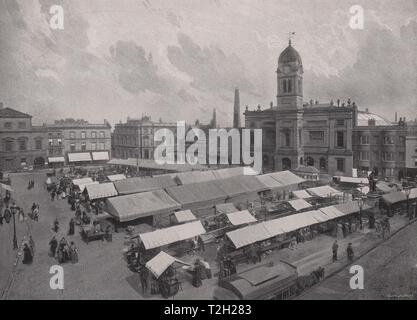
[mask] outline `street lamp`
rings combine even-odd
[[[404,192],[405,190],[406,200],[407,214],[410,218],[409,207],[409,200],[411,189],[412,188],[406,187],[405,188]]]
[[[13,249],[16,250],[18,249],[17,239],[16,232],[16,223],[15,219],[16,211],[16,206],[13,206],[11,209],[12,214],[13,218],[13,233],[14,231],[13,238]]]
[[[359,211],[359,216],[360,230],[363,230],[362,217],[362,211],[364,203],[364,201],[362,197],[358,199]]]

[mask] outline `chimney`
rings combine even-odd
[[[373,127],[375,127],[376,123],[375,119],[368,119],[368,126]]]
[[[235,89],[234,104],[233,123],[233,128],[240,128],[241,124],[240,123],[240,102],[239,89],[237,88]]]
[[[398,116],[397,112],[395,112],[395,123],[399,122],[396,120],[398,120],[397,116]]]
[[[216,110],[214,107],[213,111],[212,124],[212,128],[217,128],[217,123],[216,114]]]

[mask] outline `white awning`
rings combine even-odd
[[[153,275],[158,279],[166,270],[169,267],[175,263],[178,263],[182,265],[186,265],[188,266],[190,265],[186,263],[178,259],[177,259],[162,251],[146,263],[146,266]]]
[[[336,219],[345,215],[345,214],[333,206],[327,206],[329,207],[320,208],[319,210],[331,219]]]
[[[87,185],[95,185],[100,183],[97,181],[91,181],[93,182],[88,182],[84,184],[78,184],[78,186],[82,193],[84,191]]]
[[[92,178],[88,177],[84,178],[76,179],[72,180],[72,182],[74,185],[78,185],[85,184],[93,182]]]
[[[242,211],[241,211],[230,213],[227,214],[227,217],[232,225],[237,226],[244,224],[248,224],[252,223],[257,222],[257,220],[248,210],[244,210]]]
[[[193,221],[198,219],[194,216],[194,215],[191,210],[182,210],[184,211],[179,211],[174,213],[176,218],[179,223]]]
[[[92,152],[93,160],[96,161],[104,160],[107,161],[109,160],[109,155],[107,151],[103,151],[101,152]]]
[[[366,178],[350,177],[340,176],[338,177],[340,182],[345,183],[360,184],[364,184],[368,185],[369,184],[369,180]]]
[[[295,190],[297,191],[292,191],[292,193],[295,197],[299,199],[303,199],[312,198],[312,195],[310,194],[305,190]]]
[[[304,210],[302,209],[310,208],[312,205],[306,201],[302,199],[295,199],[287,202],[297,211]]]
[[[109,180],[113,182],[116,181],[125,180],[126,178],[127,177],[123,174],[114,174],[116,175],[111,175],[107,176]]]
[[[323,186],[307,189],[309,193],[311,193],[318,197],[326,198],[327,197],[332,196],[330,197],[337,196],[343,196],[343,192],[337,190],[327,185],[326,185],[324,186]]]
[[[117,196],[118,194],[112,182],[109,183],[95,184],[87,184],[86,187],[88,195],[90,200],[105,198],[114,197],[112,196]]]
[[[1,183],[0,184],[0,188],[1,188],[8,191],[13,192],[15,191],[8,185]]]
[[[90,153],[68,153],[68,156],[69,162],[77,162],[90,161],[92,160],[91,157]]]
[[[49,157],[48,160],[49,163],[58,163],[65,162],[65,161],[64,157]]]
[[[173,243],[180,241],[189,239],[202,234],[206,232],[200,221],[192,222],[158,230],[151,232],[140,234],[139,236],[144,246],[146,250],[156,248]]]

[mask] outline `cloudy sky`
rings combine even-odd
[[[296,32],[292,45],[301,53],[304,66],[304,99],[325,102],[339,97],[343,100],[349,97],[360,106],[392,119],[395,111],[409,119],[417,116],[417,0],[209,0],[0,0],[0,100],[7,105],[32,114],[37,122],[70,117],[102,122],[106,118],[112,123],[145,114],[168,121],[184,120],[208,122],[215,107],[220,125],[232,125],[233,88],[240,87],[242,107],[268,106],[271,100],[275,102],[277,58],[288,42],[288,31]],[[64,9],[64,30],[52,30],[49,25],[50,15],[49,10],[52,5],[61,5]],[[350,7],[359,4],[364,8],[364,30],[354,30],[349,27]]]

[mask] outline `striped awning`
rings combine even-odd
[[[49,163],[58,163],[65,162],[65,161],[64,157],[49,157],[48,160]]]
[[[68,153],[68,156],[69,162],[76,162],[91,161],[92,159],[90,153],[86,152],[87,153]]]
[[[94,161],[107,161],[109,160],[109,156],[108,151],[103,151],[99,152],[92,152],[92,156]]]

